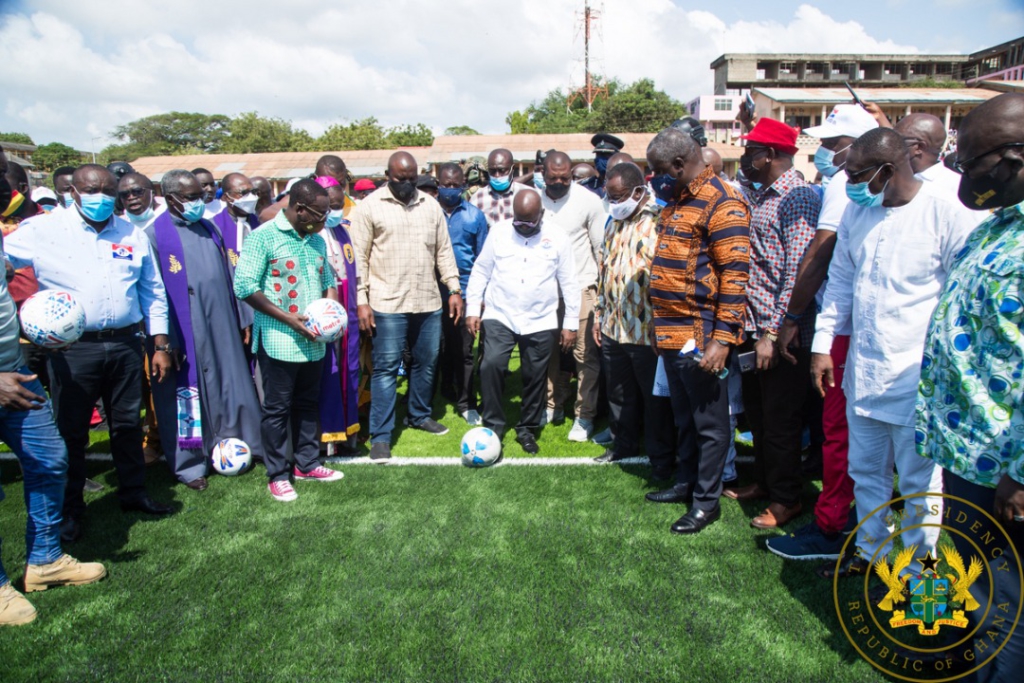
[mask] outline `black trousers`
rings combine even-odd
[[[657,356],[651,346],[620,343],[602,334],[601,350],[610,415],[610,424],[614,437],[613,451],[620,457],[636,457],[639,453],[641,425],[647,454],[654,469],[660,472],[670,472],[675,469],[677,440],[675,422],[670,398],[652,395],[657,365]]]
[[[456,326],[449,315],[442,314],[443,355],[440,360],[440,382],[442,387],[455,387],[456,406],[459,413],[477,409],[477,395],[474,384],[475,361],[474,356],[474,337],[466,328],[464,316]]]
[[[132,502],[145,495],[145,467],[142,446],[143,433],[141,416],[144,361],[142,342],[137,336],[127,335],[96,341],[80,341],[65,351],[50,353],[49,370],[56,423],[68,449],[69,464],[64,503],[64,515],[80,519],[86,510],[83,493],[86,476],[85,452],[89,442],[90,420],[97,401],[101,399],[109,428],[111,452],[119,483],[118,496],[121,502]]]
[[[261,431],[265,452],[263,456],[270,482],[290,479],[290,467],[287,456],[289,428],[296,467],[303,473],[308,473],[320,465],[319,400],[323,361],[301,362],[288,362],[271,358],[261,346],[257,354],[264,392]]]
[[[746,372],[742,381],[744,408],[752,434],[757,482],[768,494],[770,501],[789,507],[799,504],[802,487],[801,464],[801,439],[805,399],[810,385],[810,351],[806,347],[792,350],[798,361],[796,366],[782,359],[771,370]],[[753,341],[747,341],[740,348],[741,352],[753,350]]]
[[[676,425],[683,437],[679,450],[680,457],[676,477],[678,484],[688,487],[693,493],[693,508],[709,511],[718,506],[722,488],[722,476],[732,436],[730,421],[727,381],[700,369],[691,356],[680,357],[676,350],[664,350],[664,356]]]
[[[506,429],[506,418],[503,403],[506,373],[513,348],[519,345],[523,389],[520,420],[516,428],[516,434],[533,433],[538,429],[546,407],[547,385],[547,368],[551,355],[556,349],[557,330],[549,330],[526,335],[518,335],[497,320],[484,320],[482,324],[486,332],[480,371],[481,385],[482,423],[501,436]]]

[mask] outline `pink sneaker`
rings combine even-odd
[[[270,482],[268,486],[270,493],[275,500],[283,502],[288,502],[296,500],[298,496],[291,483],[287,480]]]
[[[293,468],[294,477],[296,481],[304,480],[329,481],[336,481],[345,477],[341,471],[330,469],[323,466],[319,466],[307,473],[303,473],[296,467]]]

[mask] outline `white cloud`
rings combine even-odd
[[[7,101],[0,113],[0,130],[28,131],[38,142],[58,140],[89,150],[90,139],[138,117],[171,110],[232,114],[250,110],[289,119],[316,135],[333,122],[375,116],[386,125],[423,121],[438,131],[464,123],[484,132],[503,132],[505,114],[544,96],[552,88],[565,87],[576,66],[573,42],[576,0],[525,0],[499,3],[453,0],[441,4],[402,0],[326,4],[317,0],[254,1],[228,4],[184,0],[172,5],[125,0],[37,1],[27,13],[0,15],[0,64],[4,65]],[[686,11],[669,0],[607,1],[601,24],[603,39],[598,54],[606,74],[628,82],[646,76],[683,101],[712,90],[711,60],[726,51],[829,51],[841,44],[844,52],[911,52],[914,47],[873,39],[860,23],[837,21],[811,5],[801,5],[787,21],[725,21],[709,11]]]

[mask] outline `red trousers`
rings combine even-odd
[[[846,525],[854,498],[854,484],[848,473],[848,450],[849,446],[845,396],[841,388],[850,340],[850,336],[835,336],[831,350],[831,357],[833,362],[835,387],[826,389],[823,410],[823,429],[824,433],[822,490],[815,507],[815,516],[818,526],[827,533],[841,532]]]

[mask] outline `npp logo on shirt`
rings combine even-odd
[[[133,247],[129,245],[115,244],[111,245],[113,259],[128,260],[133,260]]]

